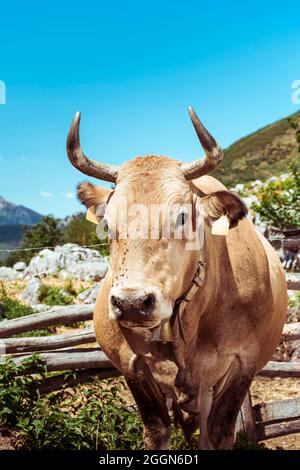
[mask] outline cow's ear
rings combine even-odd
[[[85,205],[88,208],[101,206],[107,203],[113,192],[113,189],[101,187],[96,186],[88,182],[82,182],[77,187],[77,196],[81,203]]]
[[[242,200],[238,196],[233,193],[224,190],[211,193],[205,196],[200,199],[200,203],[201,211],[207,219],[208,218],[211,222],[216,220],[222,216],[226,214],[229,220],[231,228],[237,225],[238,221],[245,217],[248,211],[246,206]]]

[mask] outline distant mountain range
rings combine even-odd
[[[0,196],[0,249],[13,249],[17,248],[21,245],[24,235],[24,225],[33,225],[37,223],[42,219],[42,215],[32,210],[21,205],[17,205],[8,201]],[[4,259],[7,255],[7,253],[0,252],[0,261]]]
[[[42,215],[32,210],[21,205],[17,205],[8,201],[0,196],[0,225],[16,225],[14,224],[23,225],[33,225],[37,223],[42,219]]]

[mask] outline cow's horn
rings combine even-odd
[[[97,162],[86,157],[80,146],[79,128],[80,124],[80,114],[81,113],[77,112],[74,118],[70,128],[67,140],[67,153],[70,161],[74,167],[75,167],[83,173],[89,176],[97,178],[105,181],[114,182],[116,181],[118,173],[118,167],[116,166]]]
[[[222,150],[215,140],[203,125],[194,111],[192,107],[188,107],[188,111],[194,127],[201,144],[205,152],[205,158],[196,160],[188,163],[184,163],[181,167],[186,179],[191,180],[206,174],[215,169],[218,164],[223,158],[223,152]]]

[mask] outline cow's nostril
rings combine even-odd
[[[155,305],[155,298],[154,294],[149,294],[144,300],[143,304],[144,306],[144,310],[146,314],[150,314],[153,310]]]
[[[111,296],[111,304],[116,307],[120,308],[121,304],[121,299],[119,297],[112,295]]]

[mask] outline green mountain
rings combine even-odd
[[[212,174],[223,182],[228,188],[238,183],[243,183],[257,179],[261,180],[287,172],[289,163],[295,158],[300,156],[298,151],[299,143],[296,141],[295,132],[285,118],[269,125],[239,140],[226,149],[224,153],[224,157],[218,168]],[[300,130],[300,111],[290,116],[298,124]]]

